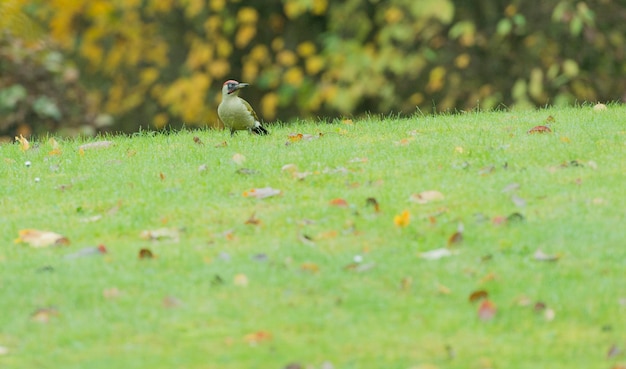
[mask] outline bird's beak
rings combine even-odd
[[[246,87],[250,85],[247,83],[238,83],[237,85],[232,88],[229,92],[229,94],[230,94],[238,90]]]

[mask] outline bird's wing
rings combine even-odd
[[[251,113],[255,120],[255,121],[260,122],[260,121],[257,115],[251,106],[246,100],[242,99],[241,100],[242,102],[250,113]]]

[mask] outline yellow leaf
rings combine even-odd
[[[15,139],[19,144],[22,151],[26,151],[29,150],[30,146],[30,145],[27,139],[23,137],[23,136],[21,133],[19,137],[16,136]]]
[[[237,22],[240,23],[256,23],[258,20],[258,15],[257,10],[251,7],[242,7],[239,11],[237,15]]]
[[[323,15],[327,11],[328,5],[328,0],[313,0],[312,8],[311,10],[312,14],[317,15]]]
[[[256,27],[253,25],[245,25],[240,27],[236,34],[235,41],[236,46],[240,49],[246,47],[255,36],[256,34]]]
[[[273,92],[265,94],[261,100],[261,107],[263,116],[266,119],[270,120],[275,118],[278,102],[278,95]]]
[[[297,54],[304,58],[315,54],[316,50],[315,44],[309,41],[305,41],[305,42],[300,43],[297,48]]]
[[[319,73],[324,67],[325,62],[323,57],[315,55],[314,56],[308,57],[305,62],[305,66],[307,74],[309,75],[313,75]]]
[[[247,287],[249,283],[247,276],[244,274],[236,274],[234,278],[234,285],[236,286],[243,287]]]
[[[301,270],[306,271],[312,273],[318,273],[319,271],[319,267],[317,264],[309,262],[308,262],[301,264]]]
[[[302,71],[299,67],[293,67],[289,69],[288,69],[286,73],[284,74],[283,78],[286,83],[291,85],[295,87],[299,87],[302,83],[304,78]]]
[[[400,215],[396,215],[394,218],[394,224],[399,227],[405,227],[409,225],[411,216],[410,212],[408,210],[404,210]]]
[[[53,232],[47,231],[43,231],[32,229],[24,229],[19,231],[19,235],[15,242],[16,243],[25,243],[29,245],[34,248],[43,248],[51,246],[65,245],[69,245],[69,239],[59,234]]]
[[[282,50],[282,51],[278,53],[276,58],[277,58],[278,63],[284,66],[293,66],[297,61],[297,57],[295,53],[293,51],[289,50]]]

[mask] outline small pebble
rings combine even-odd
[[[363,261],[363,257],[360,255],[355,255],[353,259],[355,263],[361,263]]]
[[[26,161],[25,164],[26,167],[30,167],[31,165],[31,161]]]
[[[34,180],[36,181],[34,182],[38,182],[36,183],[40,182],[40,178],[38,177],[37,176]]]

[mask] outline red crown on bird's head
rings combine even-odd
[[[224,82],[223,86],[231,83],[239,84],[239,82],[235,80],[226,80],[228,81]]]

